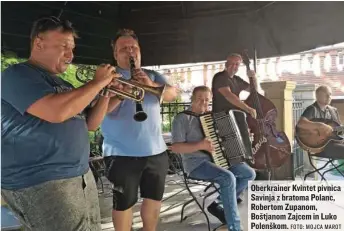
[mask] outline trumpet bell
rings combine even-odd
[[[163,99],[163,95],[166,89],[166,85],[165,85],[158,87],[152,87],[145,85],[143,85],[139,83],[136,81],[131,81],[133,85],[135,85],[141,88],[145,91],[150,93],[154,95],[158,98],[160,104],[162,103]]]
[[[75,76],[78,81],[85,84],[86,83],[93,79],[93,77],[96,71],[97,67],[93,66],[85,65],[78,65]]]

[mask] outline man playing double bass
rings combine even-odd
[[[234,109],[238,109],[248,113],[255,119],[257,115],[256,110],[252,108],[243,102],[239,99],[239,95],[243,90],[250,91],[250,84],[245,81],[235,74],[238,72],[239,67],[243,60],[240,54],[232,53],[227,56],[227,60],[225,66],[225,70],[222,71],[215,74],[212,81],[212,104],[213,102],[212,111],[215,112],[228,111]],[[236,176],[240,176],[240,172],[244,173],[251,172],[253,181],[255,178],[254,170],[246,163],[241,163],[237,168]],[[247,71],[248,78],[252,76],[255,88],[257,88],[257,81],[256,76],[254,71]],[[241,122],[241,118],[237,118],[238,126],[240,127],[244,126],[244,121]],[[237,201],[239,202],[242,200],[238,195]],[[220,210],[220,206],[216,206],[217,209]],[[218,211],[216,213],[220,214],[222,212]]]
[[[243,60],[240,54],[232,53],[227,56],[227,60],[225,66],[225,70],[222,71],[215,74],[213,78],[212,83],[213,104],[212,111],[216,113],[217,112],[233,110],[233,109],[240,110],[249,114],[255,119],[257,116],[256,110],[248,105],[244,102],[240,100],[239,95],[242,91],[250,91],[250,84],[245,81],[241,78],[239,76],[235,75],[238,71],[239,67]],[[238,126],[242,133],[244,132],[243,136],[250,136],[246,129],[247,125],[245,119],[245,118],[235,112],[236,120]],[[253,83],[256,90],[257,88],[257,81],[255,72],[249,69],[247,72],[248,77],[253,79]],[[251,142],[250,144],[248,140],[244,140],[245,146],[251,147]]]
[[[332,134],[333,129],[331,126],[324,123],[318,122],[312,122],[311,119],[326,119],[334,121],[341,125],[340,117],[338,111],[335,107],[330,106],[331,100],[332,91],[328,86],[322,85],[316,89],[316,102],[306,108],[298,122],[297,127],[304,130],[308,130],[311,132],[316,132],[322,135]],[[338,159],[344,159],[344,144],[330,141],[323,151],[315,155],[322,157]]]
[[[250,85],[245,81],[235,74],[238,72],[238,69],[243,60],[242,59],[241,55],[233,53],[227,56],[227,60],[225,66],[225,70],[220,72],[216,73],[212,81],[213,105],[213,112],[218,112],[226,110],[237,109],[241,110],[248,113],[254,118],[256,118],[256,110],[252,108],[243,102],[239,99],[239,95],[243,90],[250,91]],[[247,73],[248,77],[253,77],[255,84],[256,89],[257,87],[257,81],[256,76],[254,71],[248,71]]]

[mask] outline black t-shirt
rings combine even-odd
[[[217,90],[223,87],[228,87],[231,89],[232,93],[239,97],[240,92],[248,88],[249,84],[238,76],[234,75],[232,79],[229,77],[226,71],[224,71],[216,73],[212,81],[213,106],[212,108],[213,112],[218,112],[226,110],[237,109],[239,109],[238,108],[226,100],[226,98]]]
[[[328,105],[324,110],[321,109],[317,103],[316,101],[315,103],[307,107],[301,116],[307,118],[308,120],[317,119],[328,119],[333,120],[340,124],[341,124],[340,118],[337,109],[333,107]]]

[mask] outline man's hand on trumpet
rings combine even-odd
[[[116,73],[116,69],[115,67],[110,65],[111,64],[101,64],[97,69],[94,76],[94,80],[100,82],[105,81],[107,87],[109,88],[111,87],[112,89],[115,88],[119,90],[120,90],[130,91],[126,88],[128,87],[123,87],[123,85],[114,79],[121,77],[122,77],[122,75],[118,73]],[[111,97],[116,96],[116,94],[109,91],[108,92],[104,92],[100,94],[107,97]]]
[[[122,76],[121,74],[117,73],[116,72],[116,68],[112,66],[109,64],[101,64],[97,69],[94,76],[94,80],[99,82],[103,82],[103,80],[106,84],[104,85],[107,85],[111,83],[114,78],[117,78]]]

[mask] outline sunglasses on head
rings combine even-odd
[[[53,16],[49,16],[51,17],[47,17],[41,18],[35,22],[35,29],[32,35],[32,37],[36,37],[39,32],[49,31],[47,30],[52,30],[56,29],[60,27],[65,28],[72,28],[72,23],[67,20],[63,20],[63,21],[57,17]]]
[[[71,27],[72,25],[70,21],[66,20],[62,20],[54,16],[49,16],[51,17],[45,17],[40,19],[36,21],[36,24],[38,28],[42,28],[42,30],[44,26],[45,27],[50,29],[51,28],[56,28],[60,26],[67,27]]]

